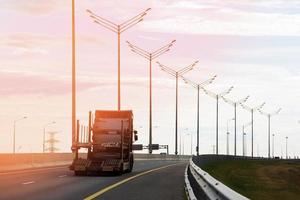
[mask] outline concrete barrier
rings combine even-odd
[[[0,172],[5,172],[10,171],[27,169],[45,167],[55,166],[70,165],[73,159],[72,153],[25,153],[23,154],[0,154]],[[189,160],[190,156],[184,156],[153,154],[152,155],[146,154],[135,154],[134,156],[136,160],[173,160]],[[83,153],[78,156],[82,157],[86,157],[86,154]]]

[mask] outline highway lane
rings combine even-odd
[[[125,184],[123,184],[104,193],[100,196],[94,199],[109,200],[123,199],[134,200],[161,200],[182,200],[186,199],[185,197],[184,184],[184,171],[187,163],[181,163],[183,164],[174,165],[164,168],[132,180]]]
[[[0,199],[8,200],[21,199],[39,200],[56,199],[70,199],[74,200],[79,199],[83,199],[101,190],[121,181],[149,170],[165,166],[172,165],[172,166],[148,173],[124,183],[106,192],[98,197],[101,199],[147,199],[147,195],[149,197],[150,193],[161,194],[154,199],[175,199],[174,197],[180,196],[176,199],[183,199],[183,172],[187,162],[177,161],[155,160],[139,160],[135,162],[133,173],[131,173],[120,176],[97,176],[77,177],[65,166],[46,169],[25,171],[21,172],[0,174]],[[140,191],[146,197],[139,196]],[[169,195],[166,195],[167,191],[169,191]]]

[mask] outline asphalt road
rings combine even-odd
[[[160,200],[180,200],[185,199],[184,194],[184,172],[187,162],[177,161],[155,160],[139,160],[135,162],[134,168],[132,173],[124,174],[121,176],[94,176],[80,177],[74,176],[72,172],[65,166],[33,170],[22,171],[6,173],[0,173],[0,200],[11,200],[20,199],[24,200],[28,199],[33,200],[57,200],[95,199],[103,199],[108,200],[113,199],[132,200],[136,199],[143,200],[153,199]]]

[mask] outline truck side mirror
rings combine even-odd
[[[137,141],[138,139],[138,134],[137,136],[138,133],[135,129],[134,131],[134,140]]]

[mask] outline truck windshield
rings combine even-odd
[[[97,129],[108,130],[117,131],[121,131],[122,127],[122,121],[123,123],[123,129],[128,129],[129,125],[129,123],[127,119],[117,118],[101,118],[95,121],[95,125]]]

